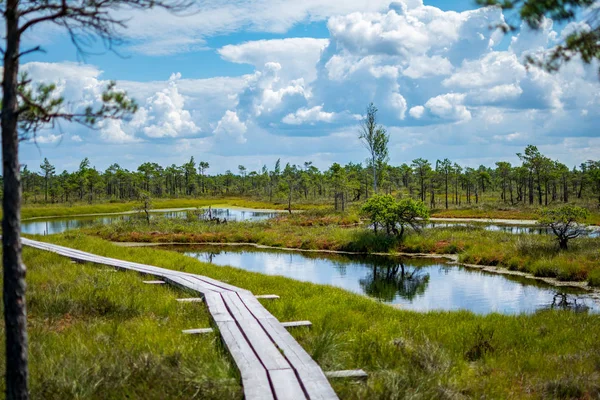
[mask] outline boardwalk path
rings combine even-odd
[[[275,317],[264,308],[251,292],[207,277],[105,257],[48,243],[22,238],[22,244],[68,257],[76,261],[96,263],[122,269],[131,270],[150,275],[169,283],[201,293],[223,340],[239,370],[246,399],[338,399],[323,372],[318,365],[295,340]]]

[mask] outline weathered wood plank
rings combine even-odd
[[[199,297],[197,298],[183,298],[175,299],[179,302],[184,303],[191,303],[200,302],[198,303],[204,302],[204,299]]]
[[[184,280],[188,282],[195,287],[199,288],[198,292],[199,291],[203,292],[207,291],[218,292],[224,292],[228,290],[214,285],[201,279],[198,277],[187,273],[183,273],[179,275],[178,274],[178,278]]]
[[[193,274],[187,274],[185,275],[190,275],[196,279],[200,279],[204,281],[220,288],[229,290],[230,291],[241,293],[251,293],[251,292],[245,289],[240,288],[211,278],[204,276],[197,275]]]
[[[282,322],[281,325],[287,328],[300,327],[312,327],[312,323],[310,321],[304,320],[302,321],[298,321]]]
[[[213,328],[195,328],[197,329],[192,329],[182,330],[182,333],[187,334],[205,334],[214,332]]]
[[[354,379],[365,380],[368,378],[368,374],[362,369],[358,369],[356,370],[351,370],[329,371],[325,372],[326,376],[331,379]]]
[[[260,361],[253,351],[235,322],[222,321],[217,323],[224,343],[232,357],[240,373],[244,390],[245,399],[259,400],[266,399],[274,399],[268,375]]]
[[[290,368],[289,363],[273,343],[262,327],[244,305],[242,301],[236,293],[227,292],[221,294],[228,309],[260,360],[267,370],[283,369]]]
[[[202,293],[214,292],[213,288],[205,284],[201,281],[197,280],[193,280],[186,276],[170,276],[164,280],[171,282],[177,286],[181,287]],[[217,288],[218,291],[223,290],[218,288]]]
[[[215,322],[234,322],[233,318],[226,306],[220,294],[212,292],[205,294],[205,300],[209,309],[210,314]]]
[[[306,399],[306,395],[303,390],[293,369],[281,369],[279,370],[272,370],[268,372],[277,400],[291,400]]]
[[[240,372],[246,399],[295,399],[299,398],[322,399],[338,399],[321,369],[287,331],[285,327],[267,310],[261,305],[257,298],[275,299],[280,297],[275,295],[254,296],[251,292],[207,277],[121,260],[95,255],[78,250],[23,238],[24,245],[56,253],[80,262],[86,262],[109,266],[119,269],[131,270],[154,277],[153,283],[170,283],[202,293],[211,315],[219,329],[220,335]],[[196,334],[212,332],[213,328],[196,328],[182,331],[188,334]],[[309,321],[296,321],[289,323],[283,323],[289,326],[308,326]],[[203,301],[201,298],[177,299],[183,302]]]
[[[239,294],[246,305],[254,304],[258,304],[260,308],[257,318],[271,339],[281,351],[298,375],[306,391],[311,399],[336,399],[338,398],[321,369],[318,365],[303,348],[299,345],[282,324],[265,309],[256,299],[244,294]],[[253,314],[258,307],[253,306],[248,308]]]
[[[289,361],[300,378],[302,384],[310,399],[338,399],[338,398],[320,367],[277,320],[269,319],[262,319],[261,323],[272,339]]]
[[[64,256],[81,261],[101,264],[113,266],[117,268],[132,269],[136,271],[158,276],[167,275],[177,275],[179,272],[147,265],[95,255],[78,250],[48,243],[40,242],[25,238],[22,238],[22,244],[25,245],[43,250],[51,251]]]
[[[260,320],[266,318],[276,319],[256,298],[254,295],[246,293],[238,293],[238,295],[243,302],[247,309],[249,310],[253,317]]]
[[[258,299],[280,299],[280,296],[272,294],[266,294],[264,295],[256,295],[255,297]]]

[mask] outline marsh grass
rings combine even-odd
[[[104,202],[91,204],[87,203],[75,203],[70,205],[62,203],[52,204],[24,204],[22,211],[22,219],[45,217],[70,216],[74,215],[115,213],[132,211],[141,205],[139,201],[127,201],[125,202]],[[198,207],[225,205],[248,208],[263,209],[271,209],[282,210],[287,209],[287,202],[269,202],[245,198],[229,197],[208,197],[205,198],[152,199],[153,208],[160,209]],[[293,205],[292,210],[298,210],[328,209],[332,207],[325,203],[301,202]]]
[[[279,294],[281,299],[262,302],[280,320],[311,320],[314,326],[290,331],[309,353],[316,358],[324,370],[362,368],[370,374],[367,383],[333,381],[334,387],[342,399],[544,398],[566,396],[574,393],[590,399],[599,395],[600,353],[600,318],[596,315],[548,310],[529,315],[508,316],[496,314],[481,316],[466,312],[439,312],[419,313],[399,310],[341,289],[207,264],[175,252],[159,249],[118,247],[100,239],[73,232],[42,239],[97,254],[205,275],[248,289],[257,294]],[[179,330],[191,326],[208,326],[208,315],[201,305],[180,305],[173,301],[180,293],[167,287],[141,284],[142,277],[128,273],[105,272],[104,267],[73,264],[56,256],[28,249],[24,257],[30,269],[32,385],[37,398],[124,398],[168,398],[189,397],[198,391],[197,398],[240,398],[240,386],[223,386],[220,381],[236,376],[214,336],[184,337]],[[478,346],[482,348],[478,357],[469,356],[469,350]],[[493,332],[491,339],[485,332]]]
[[[470,218],[493,219],[516,219],[537,220],[539,217],[539,210],[544,206],[519,204],[512,206],[496,199],[489,199],[479,204],[464,204],[460,206],[451,205],[449,209],[436,208],[431,211],[431,217],[450,218]],[[590,215],[587,220],[588,224],[600,225],[600,214],[598,210],[597,202],[579,201],[572,203],[590,210]],[[558,207],[563,203],[554,203],[548,207]]]
[[[451,205],[450,209],[434,208],[431,213],[431,217],[457,218],[506,219],[529,219],[534,220],[538,218],[539,207],[520,204],[513,206],[504,203],[493,197],[489,197],[486,201],[479,204],[464,204],[460,206]],[[92,204],[81,202],[70,204],[59,203],[55,204],[32,203],[23,205],[22,218],[27,218],[51,216],[65,216],[81,214],[112,213],[131,211],[140,204],[135,201],[105,201]],[[287,199],[275,199],[271,202],[260,198],[217,196],[213,197],[162,199],[153,199],[154,208],[172,208],[201,207],[211,205],[227,205],[240,207],[284,210],[288,207]],[[292,210],[305,210],[326,211],[330,213],[333,209],[332,201],[325,198],[316,200],[299,198],[294,200]],[[579,202],[575,204],[588,208],[591,214],[587,222],[596,225],[600,225],[600,216],[596,203]],[[360,202],[348,203],[351,215],[355,214],[360,206]],[[399,194],[407,197],[407,193]],[[352,216],[352,221],[356,218]]]
[[[112,269],[84,264],[71,264],[69,260],[53,254],[25,248],[24,260],[28,268],[28,322],[30,342],[31,388],[32,398],[43,399],[79,398],[84,399],[112,399],[135,398],[153,399],[176,398],[220,399],[241,397],[241,387],[234,383],[220,384],[224,380],[236,377],[236,372],[214,337],[188,337],[181,334],[181,329],[209,326],[209,317],[205,308],[194,304],[180,304],[174,299],[188,295],[167,286],[145,285],[138,274],[127,272],[116,272]],[[2,360],[0,371],[5,367]]]
[[[593,285],[599,285],[600,257],[600,246],[597,238],[580,238],[571,240],[569,250],[560,251],[553,235],[517,234],[489,231],[478,225],[464,227],[436,228],[426,229],[421,233],[411,232],[402,239],[371,231],[365,227],[342,227],[335,223],[326,225],[298,223],[304,221],[318,219],[321,214],[311,212],[305,217],[296,216],[259,222],[230,223],[222,225],[179,219],[157,218],[149,225],[133,220],[89,228],[84,231],[116,242],[181,243],[252,243],[270,246],[314,250],[333,250],[365,253],[382,252],[434,253],[439,254],[458,254],[460,261],[469,264],[497,266],[529,273],[542,277],[552,277],[560,280],[587,281]]]

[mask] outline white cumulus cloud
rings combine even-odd
[[[181,77],[181,74],[173,74],[169,80],[168,87],[147,99],[145,104],[144,109],[140,115],[145,115],[148,123],[143,129],[145,135],[152,138],[169,137],[175,137],[199,132],[200,128],[196,126],[192,119],[189,111],[184,109],[185,99],[178,91],[177,82]],[[142,125],[146,121],[134,120],[136,124]]]
[[[217,138],[224,140],[228,138],[235,139],[239,143],[244,143],[248,140],[244,136],[244,134],[247,130],[245,123],[241,122],[236,112],[229,110],[227,110],[217,125],[213,132]]]
[[[298,125],[306,123],[325,122],[332,122],[336,117],[335,113],[323,111],[323,105],[319,106],[316,106],[309,109],[303,108],[298,109],[295,113],[291,113],[285,116],[282,120],[285,124]]]
[[[471,119],[471,114],[470,112],[463,103],[466,95],[458,93],[450,93],[448,94],[440,95],[432,98],[427,101],[424,106],[434,115],[440,118],[450,120],[465,121]]]

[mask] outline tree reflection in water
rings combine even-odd
[[[407,300],[411,300],[425,292],[428,286],[430,275],[427,273],[423,273],[419,267],[407,268],[402,261],[387,260],[386,265],[373,265],[370,274],[365,278],[360,280],[360,284],[366,294],[385,302],[390,302],[394,300],[397,295]]]
[[[202,253],[198,253],[198,254],[202,260],[208,263],[213,264],[213,261],[216,256],[220,255],[221,252],[220,251],[216,252],[210,251],[208,252]]]
[[[553,298],[552,303],[547,307],[550,309],[566,310],[578,312],[586,312],[591,308],[584,303],[578,303],[578,299],[574,297],[570,296],[566,293],[556,293]]]

